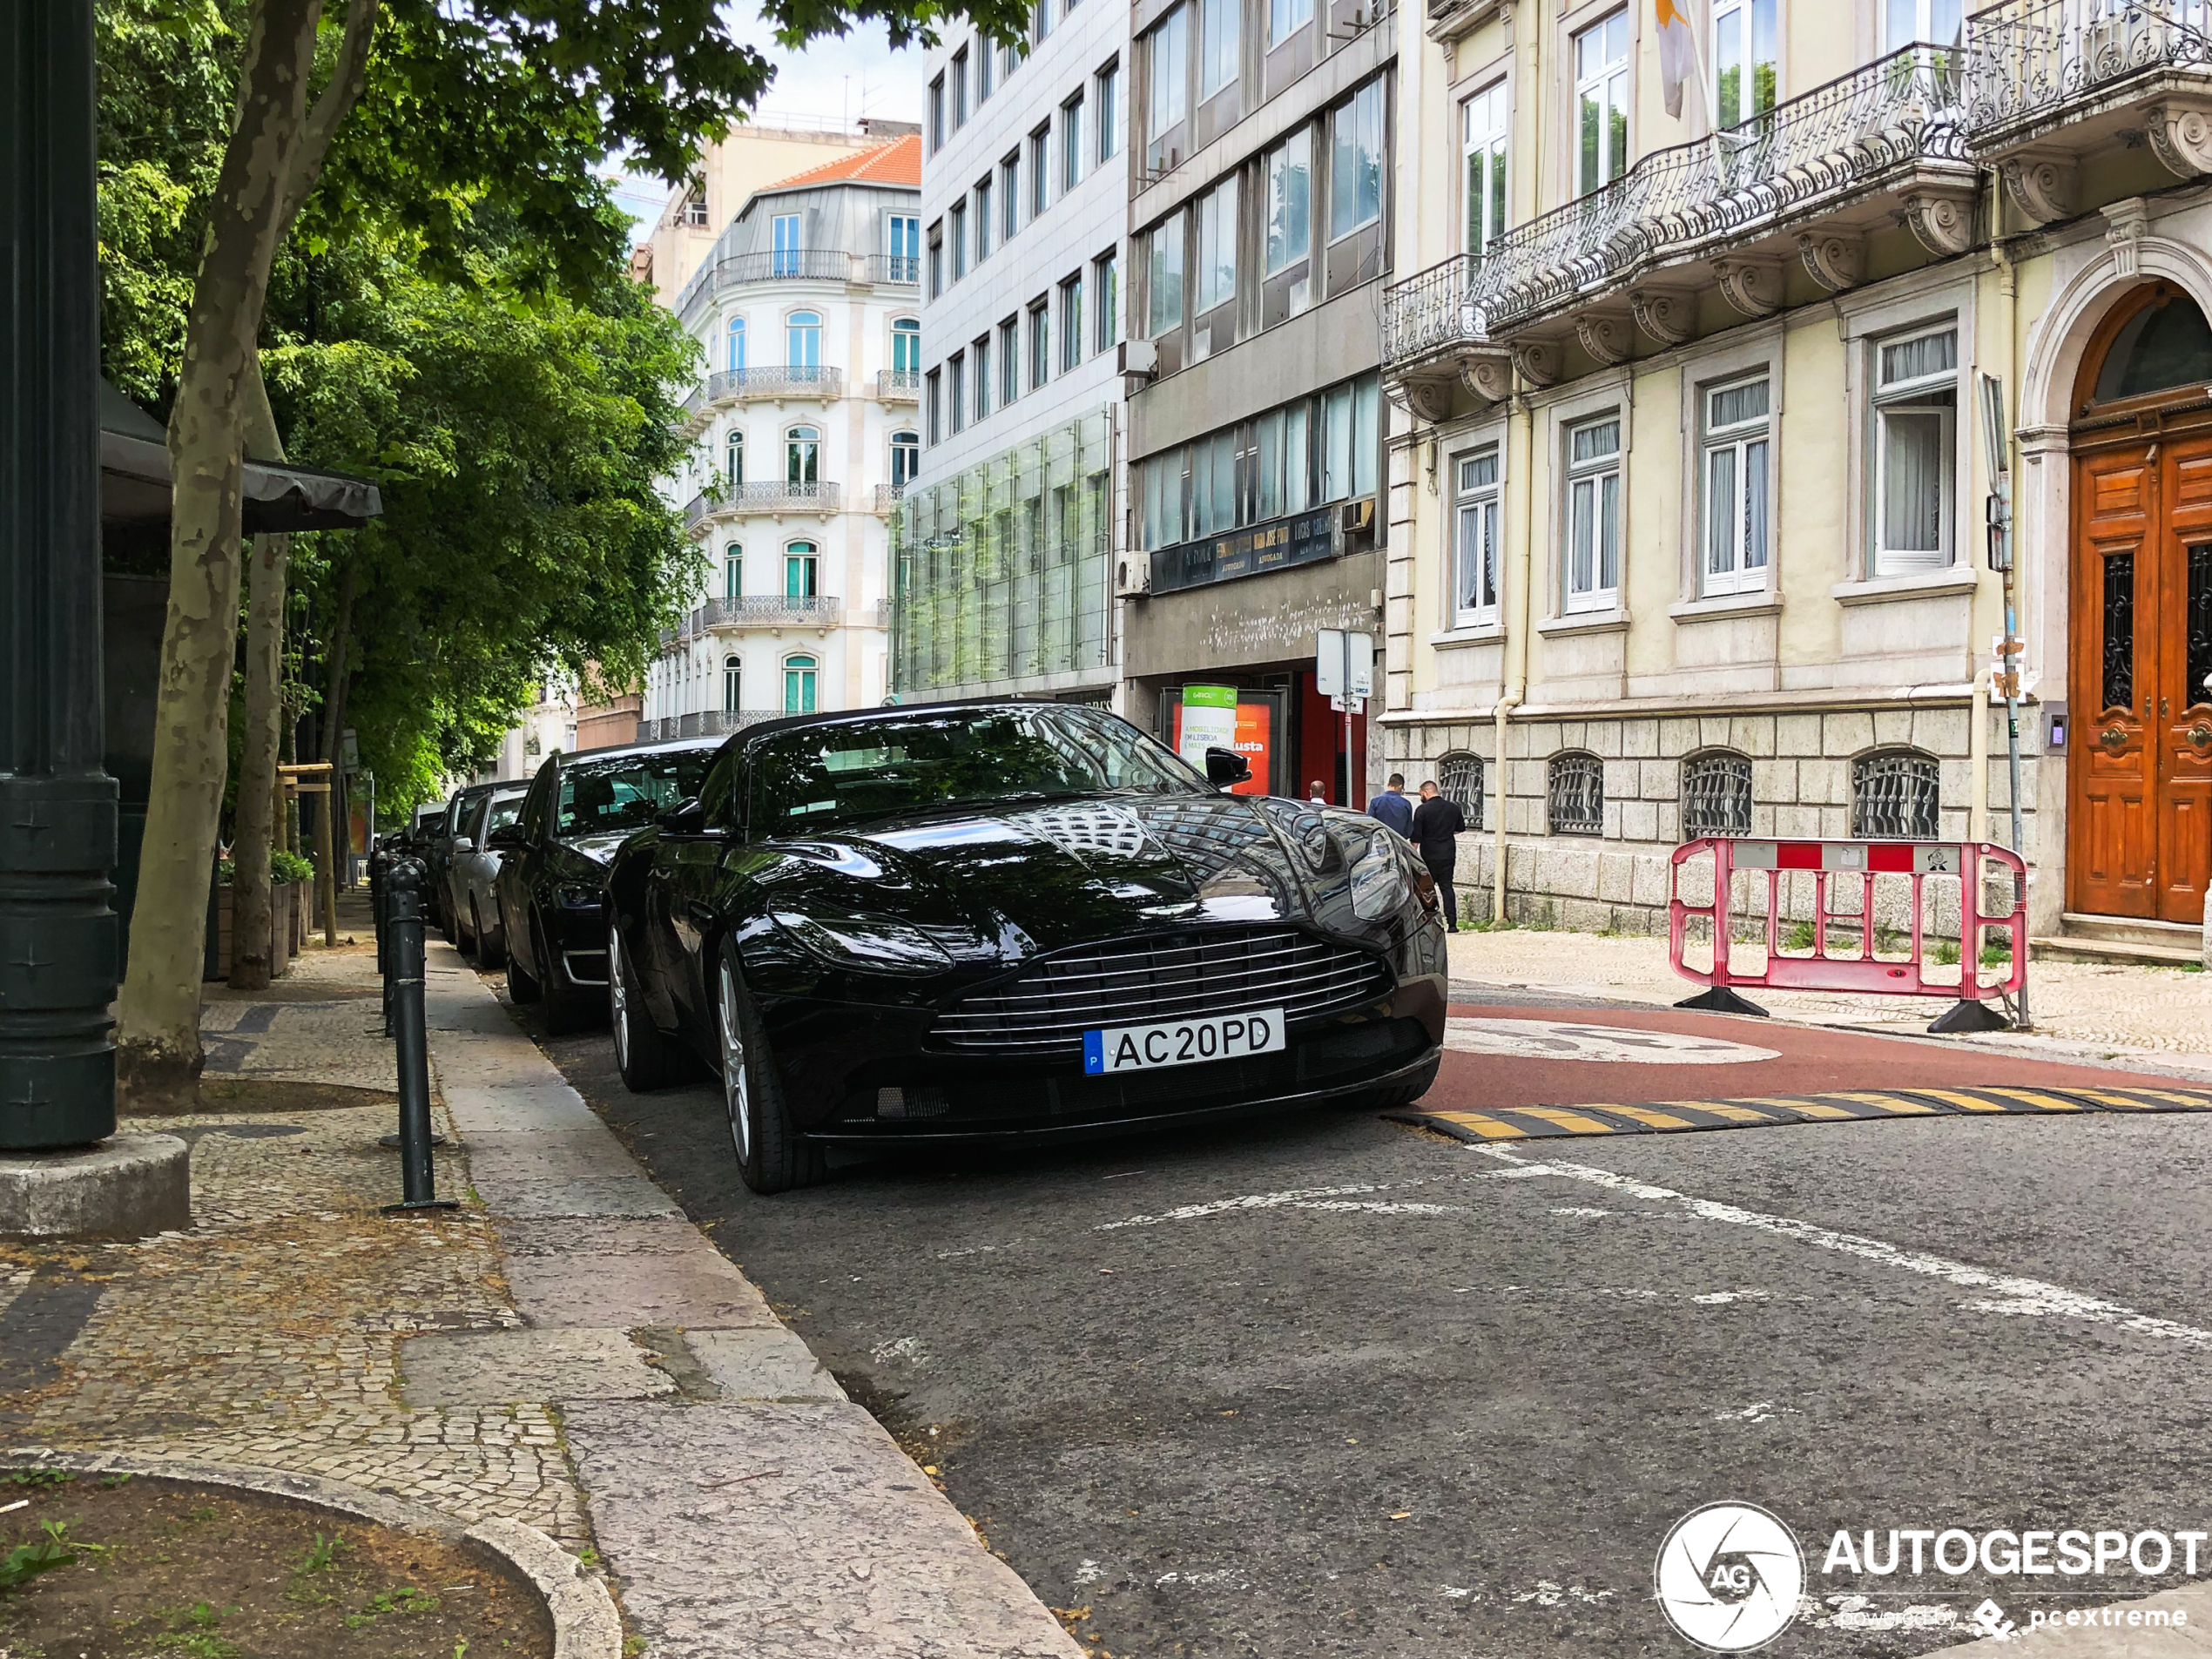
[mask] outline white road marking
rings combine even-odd
[[[882,1342],[870,1350],[871,1357],[880,1363],[888,1363],[898,1360],[918,1366],[927,1362],[928,1356],[921,1351],[921,1339],[914,1336],[907,1336]]]
[[[1096,1225],[1093,1231],[1110,1231],[1203,1218],[1226,1213],[1287,1207],[1311,1208],[1345,1208],[1315,1202],[1356,1197],[1447,1181],[1471,1179],[1522,1179],[1546,1173],[1541,1170],[1515,1169],[1480,1174],[1423,1177],[1412,1181],[1283,1190],[1269,1193],[1247,1195],[1183,1206],[1157,1214],[1140,1215]],[[1452,1213],[1452,1206],[1414,1206],[1406,1213]]]
[[[1215,1569],[1207,1571],[1188,1572],[1171,1571],[1155,1578],[1155,1588],[1163,1588],[1179,1584],[1187,1587],[1219,1586],[1232,1588],[1249,1588],[1249,1581],[1243,1574],[1234,1569]]]
[[[1642,1064],[1730,1064],[1777,1059],[1779,1052],[1709,1036],[1667,1031],[1521,1019],[1448,1016],[1443,1046],[1459,1052],[1527,1058]]]
[[[1556,1216],[1589,1217],[1602,1217],[1614,1215],[1617,1212],[1602,1209],[1585,1206],[1552,1207],[1550,1213]]]
[[[1715,1415],[1715,1421],[1743,1421],[1756,1423],[1771,1420],[1777,1416],[1804,1414],[1796,1408],[1780,1407],[1772,1400],[1756,1403],[1739,1411],[1721,1413]]]
[[[1602,1606],[1616,1594],[1608,1588],[1593,1592],[1576,1586],[1564,1586],[1554,1581],[1539,1580],[1533,1589],[1512,1593],[1507,1599],[1518,1604],[1533,1603],[1546,1607],[1558,1606],[1569,1599],[1589,1605]]]
[[[1103,1575],[1103,1570],[1099,1562],[1094,1559],[1086,1558],[1080,1564],[1074,1576],[1074,1582],[1079,1585],[1097,1581]]]
[[[1561,1162],[1535,1163],[1490,1145],[1468,1149],[1527,1172],[1543,1171],[1643,1199],[1674,1203],[1700,1219],[1743,1226],[1968,1289],[1994,1292],[2006,1312],[2081,1319],[2179,1342],[2195,1349],[2212,1348],[2212,1331],[2157,1317],[2044,1281],[1996,1271],[1786,1217],[1771,1215],[1685,1194],[1595,1167]]]

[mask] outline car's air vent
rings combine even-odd
[[[1357,1005],[1388,993],[1393,981],[1384,962],[1364,951],[1290,930],[1170,934],[1088,947],[1040,960],[1020,979],[968,997],[940,1016],[934,1033],[940,1042],[961,1049],[1036,1056],[1080,1055],[1082,1032],[1261,1008],[1281,1008],[1291,1021]]]

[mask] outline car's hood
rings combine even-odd
[[[577,855],[603,867],[610,863],[616,852],[630,836],[636,833],[634,828],[617,832],[608,832],[563,839],[554,844],[562,852]]]
[[[1210,795],[1111,796],[1022,804],[878,824],[767,844],[779,857],[760,873],[771,908],[831,909],[912,921],[939,934],[964,924],[1002,956],[1140,931],[1212,923],[1303,922],[1350,929],[1378,918],[1352,916],[1352,873],[1383,836],[1382,858],[1393,872],[1400,867],[1382,826],[1369,818],[1271,798]]]

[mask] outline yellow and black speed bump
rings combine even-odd
[[[2005,1087],[1840,1092],[1796,1096],[1460,1109],[1441,1109],[1388,1113],[1389,1119],[1439,1131],[1472,1143],[1547,1137],[1676,1132],[1795,1123],[1944,1116],[2185,1112],[2212,1111],[2212,1090],[2141,1088],[2036,1088]]]

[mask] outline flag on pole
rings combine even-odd
[[[1663,102],[1669,118],[1681,118],[1684,85],[1697,78],[1698,71],[1694,37],[1687,11],[1676,0],[1655,0]]]

